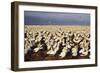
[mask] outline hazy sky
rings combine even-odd
[[[51,24],[56,25],[54,24],[60,25],[58,24],[63,25],[90,25],[90,14],[84,13],[70,13],[56,12],[46,12],[32,11],[24,11],[24,23],[28,25],[47,25]]]

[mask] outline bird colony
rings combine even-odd
[[[70,59],[74,59],[89,58],[90,54],[90,33],[87,33],[79,31],[68,31],[70,30],[63,31],[62,28],[57,28],[57,30],[56,31],[52,31],[52,32],[48,30],[41,30],[37,31],[29,30],[30,29],[25,27],[24,38],[24,52],[25,58],[24,56],[25,61],[31,61],[46,60],[55,60]]]

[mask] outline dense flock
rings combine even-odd
[[[62,31],[61,27],[60,29],[59,27],[58,31],[53,31],[53,32],[45,30],[37,31],[32,31],[32,30],[30,31],[26,30],[24,34],[24,54],[26,55],[25,58],[28,58],[26,57],[28,54],[28,57],[31,57],[27,59],[30,60],[33,58],[37,57],[39,56],[35,56],[33,57],[31,56],[32,54],[37,55],[35,54],[42,55],[44,56],[41,56],[44,61],[48,56],[52,55],[50,56],[57,56],[61,59],[66,58],[69,56],[71,56],[71,58],[76,57],[76,58],[81,57],[79,58],[84,57],[88,57],[89,59],[90,51],[90,33],[87,33],[79,31]],[[42,54],[37,54],[40,53]]]

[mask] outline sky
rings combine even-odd
[[[60,12],[49,12],[35,11],[24,11],[24,24],[27,25],[90,25],[90,14],[84,13],[74,13]]]

